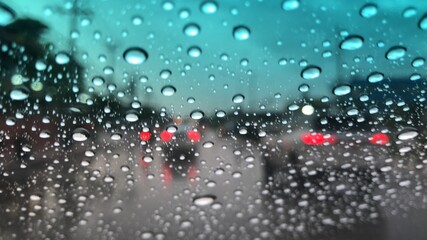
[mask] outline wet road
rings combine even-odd
[[[263,142],[240,135],[219,135],[217,129],[206,127],[199,142],[194,144],[194,154],[175,161],[166,160],[165,147],[160,141],[146,143],[140,140],[138,127],[133,126],[105,128],[105,125],[87,125],[88,138],[70,131],[65,133],[62,140],[58,138],[50,145],[34,145],[18,142],[11,145],[4,137],[3,159],[10,159],[20,155],[21,164],[9,165],[3,168],[0,194],[1,200],[0,210],[3,216],[0,221],[1,239],[214,239],[400,239],[421,239],[426,232],[421,223],[426,221],[427,195],[425,191],[426,182],[426,170],[403,161],[413,161],[402,156],[382,156],[399,162],[391,169],[379,171],[326,168],[313,176],[300,176],[295,166],[283,162],[284,167],[269,170]],[[67,124],[56,133],[60,137],[63,129],[69,129]]]

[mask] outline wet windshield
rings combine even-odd
[[[278,1],[256,0],[228,1],[213,0],[193,1],[174,0],[126,1],[104,0],[0,1],[0,199],[0,239],[399,239],[425,239],[427,215],[427,156],[426,73],[427,2],[395,0],[385,1],[286,0]]]

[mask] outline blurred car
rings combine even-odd
[[[397,161],[389,156],[398,156],[406,154],[411,151],[411,147],[416,145],[412,143],[419,133],[413,128],[403,128],[397,133],[392,133],[389,129],[382,125],[378,126],[374,124],[374,120],[362,117],[343,117],[325,116],[316,118],[313,123],[311,129],[304,129],[290,130],[286,132],[283,130],[273,133],[268,134],[263,140],[263,157],[265,161],[265,173],[267,177],[273,177],[273,180],[281,184],[280,177],[274,177],[280,172],[285,170],[293,172],[301,177],[314,177],[319,174],[334,171],[350,171],[369,172],[375,175],[375,172],[382,171],[387,171],[390,167],[396,165]]]
[[[157,149],[160,153],[159,155],[163,164],[162,170],[165,181],[170,181],[174,179],[180,179],[188,177],[195,176],[195,169],[198,145],[197,143],[201,141],[202,133],[196,122],[190,120],[174,119],[171,123],[167,123],[162,126],[160,126],[153,128],[145,127],[140,133],[140,139],[146,143],[143,148],[143,154],[142,165],[148,166],[150,162],[154,160],[155,156],[153,149]]]

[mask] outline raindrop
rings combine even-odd
[[[373,17],[378,14],[378,9],[376,5],[374,4],[367,4],[363,6],[360,11],[360,15],[365,18],[369,18]]]
[[[128,48],[123,54],[123,58],[126,59],[124,60],[130,64],[136,65],[144,63],[148,58],[148,54],[144,49],[137,47],[130,47],[132,48]]]
[[[72,136],[73,140],[81,142],[79,141],[86,141],[90,136],[89,132],[86,129],[82,128],[78,128],[74,130]]]
[[[302,78],[309,80],[317,78],[320,76],[321,70],[319,67],[315,66],[309,66],[302,70],[301,75]]]
[[[244,101],[245,97],[245,96],[241,94],[237,94],[233,96],[232,101],[235,103],[242,103]]]
[[[407,48],[399,46],[396,46],[389,49],[386,54],[386,58],[390,60],[396,60],[401,58],[406,55]]]
[[[20,101],[24,100],[28,98],[30,94],[29,90],[25,87],[20,87],[13,89],[10,93],[10,98],[13,100]]]
[[[353,35],[355,36],[349,36],[343,40],[340,44],[340,48],[344,50],[355,50],[359,49],[363,46],[364,40],[361,36]]]
[[[308,92],[310,88],[308,84],[301,84],[298,88],[299,91],[302,92]]]
[[[295,10],[299,8],[300,4],[299,0],[287,0],[283,1],[282,5],[282,9],[286,11],[288,11]]]
[[[105,82],[105,81],[102,77],[98,76],[96,76],[92,79],[92,83],[96,86],[102,86]]]
[[[248,27],[244,26],[240,25],[242,26],[238,26],[233,29],[233,35],[235,39],[240,41],[245,40],[247,40],[250,36],[251,33]]]
[[[160,77],[163,79],[168,79],[172,74],[172,73],[169,69],[165,69],[160,72]]]
[[[192,57],[196,58],[200,56],[202,52],[200,48],[195,46],[193,46],[189,48],[187,52],[190,57]]]
[[[139,25],[141,25],[143,21],[143,20],[142,18],[138,16],[134,16],[132,19],[132,24],[136,26]]]
[[[205,14],[211,14],[215,13],[218,9],[218,6],[216,2],[212,1],[207,1],[203,3],[202,2],[200,9],[202,10],[200,11],[204,13]]]
[[[57,64],[62,65],[69,63],[70,59],[69,55],[67,53],[63,52],[59,52],[55,57],[55,60]]]
[[[107,176],[105,176],[103,180],[104,180],[104,182],[108,183],[112,183],[114,181],[114,177],[109,175]]]
[[[51,137],[51,133],[49,131],[45,130],[44,130],[40,132],[39,137],[43,139],[46,139]]]
[[[30,200],[33,201],[40,201],[42,199],[41,196],[34,194],[30,196]]]
[[[426,14],[422,16],[418,23],[419,28],[422,30],[427,30],[427,14]]]
[[[16,123],[16,119],[12,118],[7,118],[6,121],[6,125],[9,126],[14,126]]]
[[[313,114],[315,110],[313,106],[311,105],[306,105],[304,106],[303,106],[301,110],[304,115],[311,115]]]
[[[424,65],[425,63],[425,59],[420,57],[416,58],[411,62],[413,63],[411,63],[413,67],[420,67]]]
[[[189,17],[190,15],[190,11],[187,9],[183,9],[179,11],[179,16],[181,19],[185,19]]]
[[[402,13],[402,16],[405,18],[410,18],[416,15],[417,14],[417,10],[415,8],[411,7],[404,9]]]
[[[174,7],[174,3],[170,1],[167,1],[163,2],[162,6],[165,11],[171,11]]]
[[[214,145],[215,144],[211,141],[207,141],[203,143],[203,147],[206,148],[212,148]]]
[[[288,110],[293,111],[295,111],[299,109],[299,106],[296,104],[292,104],[288,106]]]
[[[7,25],[12,22],[16,18],[16,14],[14,10],[5,4],[0,2],[0,26],[4,26]]]
[[[197,120],[202,119],[204,116],[204,112],[203,112],[200,110],[196,110],[192,112],[191,111],[190,116],[191,118]]]
[[[418,131],[416,129],[408,128],[410,129],[405,129],[399,132],[397,137],[398,137],[399,140],[409,140],[414,138],[418,136]]]
[[[168,85],[166,86],[165,86],[161,89],[161,93],[165,96],[171,96],[175,94],[176,92],[176,88],[174,86]]]
[[[343,96],[348,94],[351,93],[352,89],[353,88],[349,85],[342,85],[335,87],[333,90],[333,94],[337,96]]]
[[[201,206],[199,207],[211,205],[215,200],[216,198],[216,196],[212,195],[204,195],[202,196],[198,196],[193,198],[193,203],[197,206]]]
[[[110,136],[111,140],[118,141],[122,139],[122,135],[118,133],[114,133]]]
[[[190,23],[185,26],[183,30],[185,35],[190,37],[194,37],[198,35],[200,32],[200,28],[197,24],[193,23]]]
[[[114,214],[118,214],[122,212],[124,210],[120,207],[115,207],[114,209],[113,207],[113,212]]]
[[[35,66],[36,70],[41,71],[45,70],[47,67],[46,63],[45,62],[41,60],[37,60],[35,64]]]
[[[121,166],[121,168],[122,172],[126,172],[130,171],[130,170],[129,166],[125,165]]]
[[[225,111],[220,110],[216,112],[216,117],[221,118],[225,117],[226,115]]]
[[[130,111],[126,113],[125,117],[126,121],[131,122],[135,122],[139,120],[138,114],[134,111]]]
[[[368,82],[372,83],[376,83],[382,81],[384,79],[384,75],[382,73],[378,72],[374,72],[369,75],[367,81],[368,79]]]

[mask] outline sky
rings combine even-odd
[[[80,1],[80,9],[90,10],[88,15],[72,18],[67,11],[73,1],[61,1],[41,0],[35,1],[17,0],[8,4],[17,12],[19,17],[29,16],[44,21],[51,29],[43,39],[54,43],[56,52],[69,50],[71,28],[74,19],[77,51],[73,54],[86,68],[85,86],[94,88],[96,93],[107,96],[110,83],[118,87],[112,92],[127,107],[132,100],[138,100],[145,104],[163,107],[178,114],[187,115],[196,108],[208,114],[219,110],[230,111],[238,107],[251,111],[284,111],[289,104],[300,101],[305,95],[318,99],[325,97],[334,98],[332,87],[358,79],[365,80],[370,73],[379,71],[387,78],[408,78],[412,74],[422,71],[424,67],[415,69],[411,66],[411,61],[418,56],[426,55],[427,49],[420,46],[427,36],[427,32],[418,29],[418,22],[427,10],[427,3],[415,0],[412,5],[405,1],[377,1],[377,14],[370,18],[361,17],[360,12],[366,1],[300,1],[300,7],[291,11],[283,10],[279,1],[217,1],[218,10],[212,14],[205,14],[200,10],[201,1],[171,1],[173,9],[164,10],[164,1],[116,1],[112,0]],[[144,63],[137,65],[128,64],[123,57],[124,51],[134,47],[143,48],[149,57]],[[358,50],[348,51],[339,48],[341,41],[351,35],[361,36],[364,40],[363,46]],[[395,46],[404,46],[407,50],[406,55],[395,62],[385,58],[386,51]],[[301,72],[309,66],[315,66],[322,70],[318,78],[303,79]],[[233,28],[244,26],[251,30],[247,40],[236,40],[233,35]],[[201,32],[196,36],[186,36],[183,29],[190,23],[198,24]],[[194,58],[189,56],[187,50],[196,45],[201,51],[201,56]],[[164,96],[160,90],[166,86],[173,86],[177,91],[171,96]],[[101,86],[94,86],[91,79],[96,76],[103,76],[107,82]],[[408,19],[402,16],[403,11],[413,6],[416,14]],[[244,102],[234,103],[232,97],[238,94],[244,95]],[[302,94],[298,89],[304,83],[310,87],[308,93]],[[189,17],[184,19],[178,17],[184,8],[190,12]],[[115,73],[108,75],[104,72],[105,67],[112,67]],[[166,70],[173,74],[163,79],[160,74]],[[142,18],[141,24],[133,24]]]

